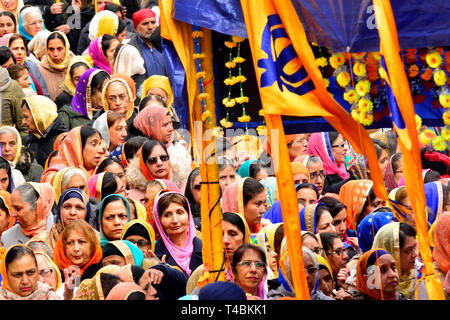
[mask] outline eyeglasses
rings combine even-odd
[[[312,250],[312,251],[317,254],[320,255],[322,255],[323,249],[324,248],[316,247]]]
[[[140,248],[144,247],[150,243],[146,240],[142,239],[137,241],[133,240],[127,240],[129,241],[136,245]]]
[[[200,189],[201,191],[201,184],[196,184],[198,185],[194,185],[193,188],[194,189],[199,191]]]
[[[332,148],[344,148],[346,146],[347,142],[343,142],[342,144],[336,145],[331,145]]]
[[[249,268],[252,264],[253,265],[258,269],[262,270],[266,268],[266,263],[262,261],[255,261],[245,260],[238,263],[237,264],[245,268]]]
[[[48,268],[50,269],[43,269],[39,271],[39,274],[40,276],[45,278],[48,277],[53,273],[53,269],[52,269]]]
[[[303,137],[299,139],[296,139],[288,143],[287,145],[290,146],[295,143],[303,143],[307,141],[306,137]]]
[[[309,274],[315,274],[313,273],[317,272],[317,268],[313,266],[305,269]]]
[[[38,21],[34,21],[28,24],[30,26],[34,26],[38,24],[41,25],[45,22],[42,20],[36,20]]]
[[[345,248],[339,248],[329,253],[326,253],[326,255],[330,255],[334,253],[339,256],[341,256],[345,253],[347,253],[347,249]]]
[[[320,171],[310,172],[310,176],[311,180],[315,180],[319,178],[323,178],[324,176],[324,171],[322,170]]]
[[[158,157],[150,157],[149,159],[148,157],[147,163],[149,163],[151,165],[156,164],[158,159]],[[159,156],[159,159],[163,162],[165,162],[169,160],[169,156],[167,155],[163,155]]]

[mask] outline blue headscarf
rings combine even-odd
[[[385,225],[396,220],[392,211],[379,211],[375,210],[363,218],[357,229],[358,243],[360,248],[364,252],[371,250],[375,236],[379,229]]]
[[[283,222],[282,212],[281,209],[281,205],[280,201],[275,201],[277,202],[273,203],[269,210],[267,211],[263,214],[263,218],[266,219],[270,220],[273,224]]]
[[[27,41],[31,41],[33,37],[27,32],[23,26],[23,17],[22,19],[23,14],[26,9],[25,9],[20,13],[18,23],[18,31]],[[46,29],[45,24],[43,21],[43,30],[45,30]],[[41,15],[41,16],[43,20],[42,13]]]
[[[236,283],[223,281],[219,281],[210,283],[202,287],[199,292],[198,296],[198,300],[247,300],[247,298],[244,290],[238,285]]]
[[[72,198],[76,198],[82,201],[86,206],[86,216],[84,220],[88,222],[89,223],[91,216],[91,205],[90,205],[88,196],[81,190],[77,188],[70,188],[66,190],[65,190],[59,199],[56,216],[55,217],[55,223],[60,222],[61,218],[60,212],[64,202]]]
[[[254,159],[250,159],[246,161],[239,167],[239,168],[238,172],[237,172],[239,176],[243,177],[241,178],[250,177],[250,167],[253,162],[258,161]]]
[[[428,208],[427,213],[428,211],[428,222],[431,226],[434,222],[438,214],[442,213],[443,209],[444,194],[443,193],[443,187],[442,183],[437,181],[432,181],[434,182],[429,182],[424,184],[424,188],[426,200],[426,205]]]
[[[102,217],[104,209],[104,206],[105,200],[113,196],[116,196],[121,198],[121,199],[124,203],[126,207],[128,219],[128,223],[130,220],[130,210],[128,202],[123,196],[115,194],[111,194],[105,197],[104,197],[100,205],[98,215],[98,222],[100,233],[100,243],[102,247],[112,240],[106,238],[105,234],[104,236],[101,220],[102,222]]]

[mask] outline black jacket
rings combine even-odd
[[[47,130],[41,138],[38,138],[32,134],[29,134],[22,138],[23,146],[32,151],[36,160],[38,164],[44,167],[47,159],[50,154],[53,150],[53,146],[54,142],[59,135],[64,132],[68,131],[64,125],[59,117],[47,128]]]
[[[83,8],[80,13],[77,13],[70,17],[69,18],[68,23],[71,28],[71,30],[67,36],[69,41],[71,50],[79,55],[78,51],[79,49],[78,47],[80,36],[82,32],[84,26],[88,25],[94,16],[95,12],[94,8]],[[77,24],[79,19],[79,25]]]
[[[186,274],[178,270],[163,263],[160,263],[150,268],[151,269],[156,269],[163,272],[164,275],[162,279],[160,284],[153,284],[153,286],[157,292],[157,297],[161,300],[165,300],[172,301],[177,300],[181,297],[185,295],[187,282],[188,278],[187,278]]]

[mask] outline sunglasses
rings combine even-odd
[[[198,185],[194,185],[193,188],[194,189],[198,191],[201,190],[201,184],[196,184]]]
[[[147,163],[151,165],[156,164],[158,159],[158,157],[150,157],[149,159],[148,157]],[[160,157],[159,155],[159,160],[160,158],[161,162],[165,162],[169,160],[169,156],[167,155],[161,155]]]
[[[331,145],[332,148],[344,148],[346,146],[346,142],[341,143],[343,144],[335,145]]]
[[[145,240],[142,239],[137,241],[131,240],[127,240],[129,241],[136,245],[140,248],[145,247],[148,243],[149,245],[149,242]]]

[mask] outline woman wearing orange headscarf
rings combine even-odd
[[[96,129],[84,125],[84,126],[77,127],[67,132],[60,143],[58,147],[60,159],[56,161],[59,162],[66,166],[80,168],[86,172],[86,176],[89,180],[95,173],[96,168],[104,158],[106,147],[102,141],[100,133]]]
[[[6,249],[15,244],[22,244],[26,243],[34,236],[50,228],[53,223],[51,212],[55,199],[54,191],[51,185],[47,183],[40,183],[28,182],[21,185],[15,189],[11,196],[11,208],[16,208],[11,211],[11,217],[17,221],[17,224],[4,232],[1,237],[2,246]]]
[[[67,272],[70,267],[74,266],[78,267],[81,280],[92,278],[101,267],[102,251],[97,233],[95,231],[86,221],[80,219],[71,222],[65,226],[64,230],[59,237],[56,244],[53,255],[53,260],[60,270],[64,272],[64,276],[67,277]]]

